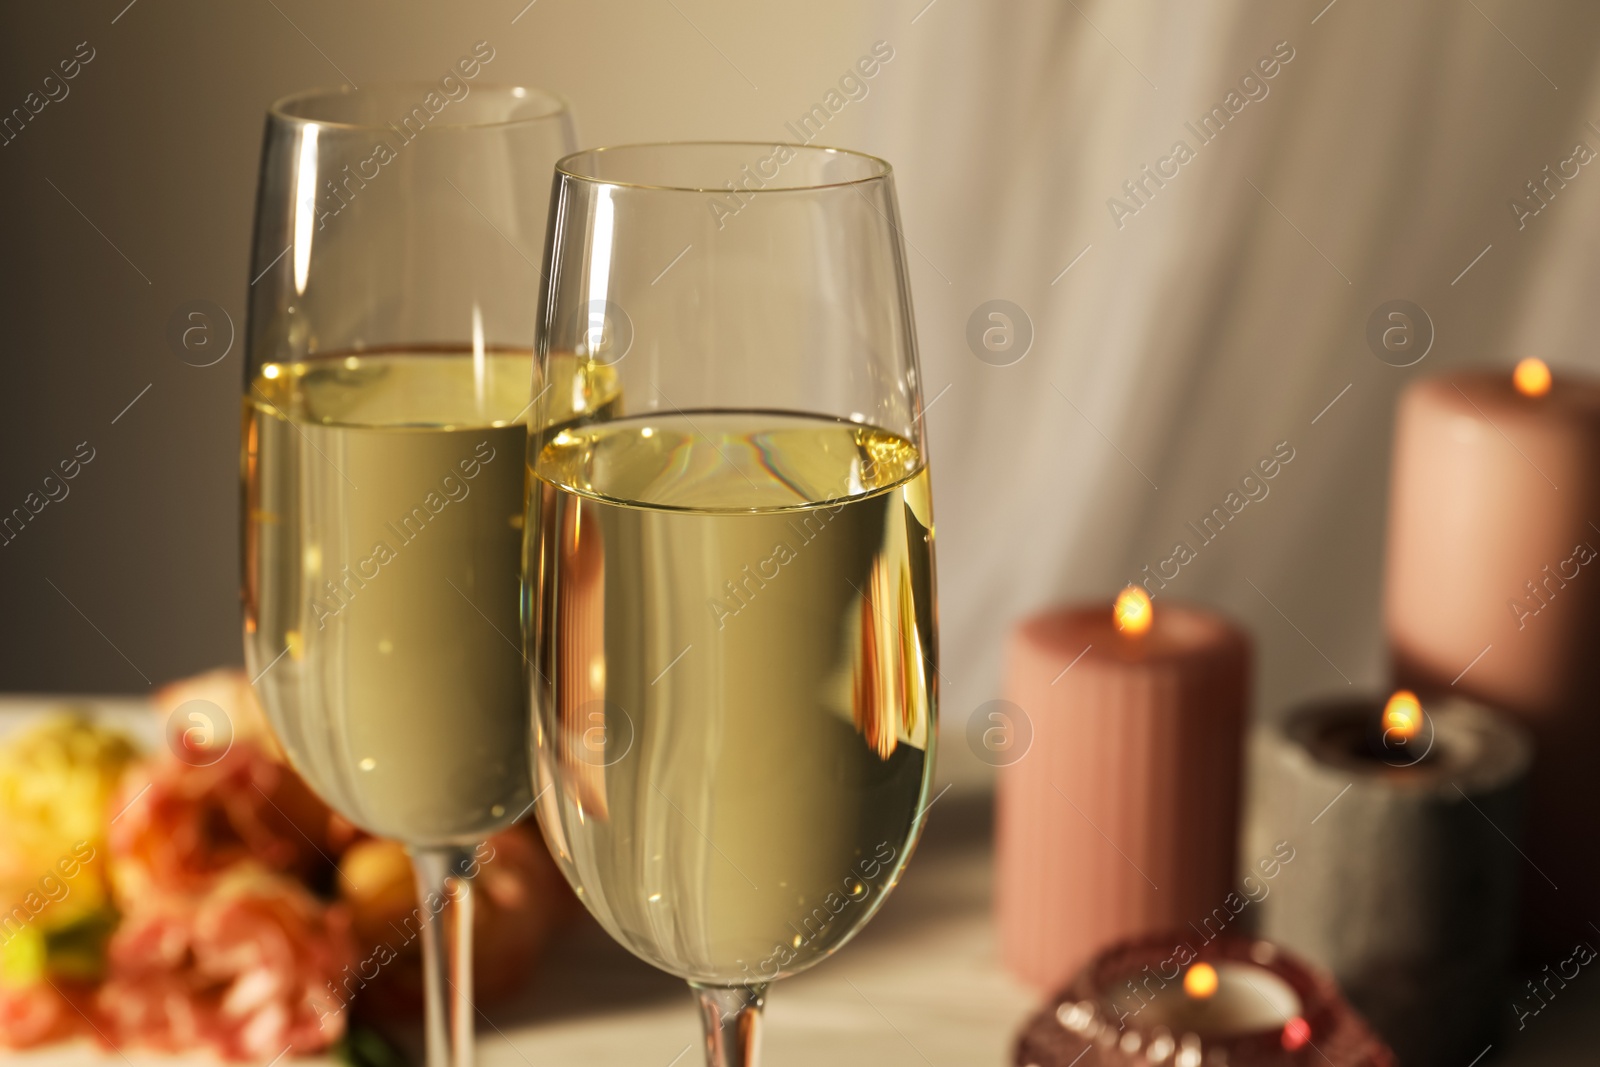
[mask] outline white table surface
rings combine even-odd
[[[838,955],[796,978],[777,983],[769,992],[764,1035],[764,1067],[798,1067],[803,1064],[944,1067],[1009,1064],[1012,1039],[1037,1000],[998,966],[990,913],[991,805],[986,791],[965,775],[930,811],[927,833],[900,885],[872,923]],[[699,1023],[690,994],[680,982],[634,959],[585,919],[559,938],[542,959],[527,989],[515,1001],[490,1007],[479,1021],[479,1062],[485,1067],[613,1067],[697,1067]],[[1476,1067],[1594,1067],[1600,1056],[1600,971],[1584,970],[1521,1034],[1507,1034]],[[0,1062],[73,1067],[80,1065],[212,1064],[206,1057],[172,1058],[102,1052],[85,1044],[0,1056]],[[141,706],[131,701],[80,700],[115,723],[141,722],[144,737],[158,738]],[[66,698],[0,697],[0,734],[42,708]]]

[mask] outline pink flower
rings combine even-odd
[[[244,861],[304,879],[326,881],[330,876],[342,824],[292,770],[247,741],[236,741],[222,758],[209,766],[192,766],[169,756],[129,770],[112,808],[121,811],[109,833],[113,884],[124,907],[152,892],[201,893],[217,876]]]
[[[269,1060],[290,1048],[301,1054],[326,1048],[344,1034],[346,1018],[329,986],[356,957],[347,914],[343,907],[323,903],[296,881],[244,865],[220,878],[203,896],[155,895],[141,902],[124,919],[108,948],[108,974],[96,1000],[110,1041],[174,1052],[204,1046],[227,1058]]]
[[[0,982],[0,1047],[19,1049],[61,1040],[91,1029],[63,988],[42,982],[15,987]]]

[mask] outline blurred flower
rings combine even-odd
[[[70,924],[47,928],[44,922],[32,923],[17,930],[0,945],[0,1047],[21,1049],[91,1031],[81,1004],[92,1004],[94,983],[102,974],[106,942],[117,921],[116,913],[108,907],[89,912]]]
[[[105,905],[107,895],[103,859],[107,802],[135,750],[126,738],[73,714],[51,715],[0,745],[0,907],[0,940],[16,933],[16,926],[41,922],[47,926],[68,924]]]
[[[267,719],[258,697],[245,672],[237,669],[220,668],[164,685],[153,694],[152,703],[156,711],[165,718],[187,703],[198,700],[214,704],[228,717],[231,737],[253,743],[279,763],[287,762]]]
[[[248,860],[273,871],[292,874],[314,885],[326,885],[347,825],[336,819],[295,773],[249,742],[238,741],[216,762],[202,767],[187,764],[168,753],[128,772],[116,804],[124,808],[110,829],[111,872],[118,900],[126,903],[157,891],[195,893],[235,865]]]
[[[39,983],[22,987],[11,987],[0,981],[0,1048],[21,1049],[65,1039],[91,1030],[76,1001],[90,999],[84,987],[70,984]]]
[[[348,1002],[359,991],[361,1011],[415,1014],[421,1005],[420,924],[414,879],[402,845],[368,838],[329,809],[285,762],[250,687],[239,671],[216,671],[162,688],[154,703],[168,720],[167,746],[140,762],[128,740],[76,716],[54,716],[0,746],[0,907],[0,1009],[0,1047],[19,1048],[78,1036],[169,1051],[207,1048],[227,1058],[271,1060],[290,1047],[301,1053],[324,1050],[347,1034]],[[485,1000],[514,991],[525,979],[538,952],[576,903],[534,829],[519,826],[496,836],[477,850],[475,950],[477,982]],[[196,750],[184,709],[203,708],[219,739]]]
[[[492,837],[476,851],[474,946],[475,998],[482,1004],[513,994],[525,983],[543,946],[576,909],[576,902],[535,828],[517,825]],[[415,879],[404,846],[391,841],[370,838],[352,847],[340,861],[339,894],[350,909],[361,960],[335,984],[341,999],[360,994],[356,1006],[363,1016],[389,1017],[414,1016],[422,1005],[421,926],[427,911],[419,908]],[[453,908],[447,906],[442,913],[448,932],[453,925]]]
[[[291,1047],[299,1054],[326,1048],[344,1034],[347,1018],[329,992],[332,982],[355,957],[348,916],[343,906],[323,904],[297,881],[246,864],[229,871],[200,896],[157,895],[137,903],[113,936],[108,950],[108,975],[95,1000],[111,1041],[169,1051],[206,1047],[227,1058],[269,1060]]]
[[[84,1017],[63,990],[82,998],[84,982],[94,980],[101,968],[105,937],[116,921],[109,899],[104,857],[107,801],[134,751],[127,739],[73,714],[48,716],[0,745],[0,1047],[21,1048],[68,1037],[84,1028]]]
[[[417,887],[409,855],[399,842],[374,838],[361,841],[350,848],[340,862],[338,885],[340,896],[351,909],[354,932],[362,949],[370,949],[396,934],[390,923],[402,923],[417,908]]]

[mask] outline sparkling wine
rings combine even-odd
[[[654,965],[710,984],[763,981],[806,968],[839,947],[870,917],[898,876],[918,833],[932,767],[936,700],[933,537],[926,468],[913,443],[872,427],[810,415],[723,411],[621,418],[564,429],[531,451],[528,586],[541,821],[554,852],[587,905],[615,938]]]
[[[244,553],[247,656],[273,724],[294,765],[333,807],[365,829],[414,844],[473,842],[517,819],[533,800],[528,757],[529,722],[518,610],[529,402],[534,363],[530,352],[478,351],[362,353],[263,366],[246,399],[244,424],[245,506]],[[600,413],[615,400],[615,378],[604,368],[567,358],[551,360],[549,407],[563,423]]]

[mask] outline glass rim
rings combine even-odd
[[[749,195],[806,192],[843,188],[887,180],[893,176],[893,166],[880,157],[857,150],[833,146],[777,141],[691,140],[616,144],[584,149],[569,154],[556,161],[555,172],[559,179],[585,182],[592,185],[641,190],[703,194],[727,194],[727,186],[677,184],[604,178],[577,168],[575,162],[579,158],[611,153],[617,154],[642,149],[685,149],[746,148],[759,151],[787,148],[799,153],[849,157],[868,164],[874,172],[861,177],[842,180],[739,189],[740,195]]]
[[[298,90],[274,100],[266,110],[271,121],[297,126],[314,126],[327,129],[376,131],[390,129],[393,121],[355,122],[312,117],[292,110],[298,105],[349,97],[357,93],[389,93],[406,102],[416,103],[429,92],[440,92],[441,87],[438,81],[407,80],[369,83],[366,89],[345,83]],[[454,121],[437,114],[429,129],[477,129],[535,124],[571,115],[571,106],[559,92],[521,84],[483,83],[472,86],[471,94],[483,93],[536,104],[542,102],[544,107],[536,114],[485,121]]]

